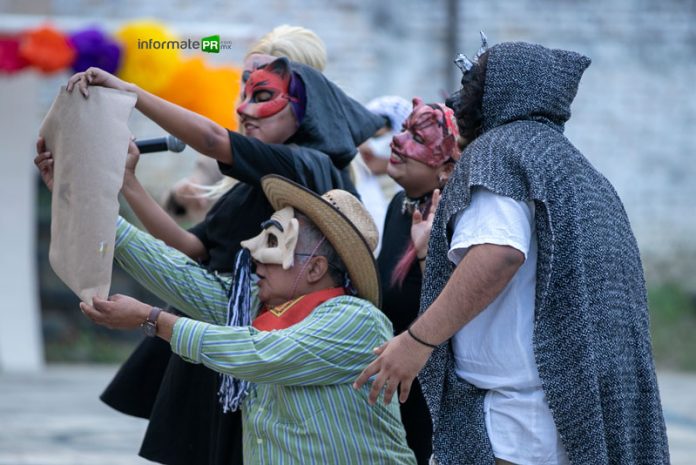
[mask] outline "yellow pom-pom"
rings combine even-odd
[[[156,94],[168,84],[181,62],[178,38],[167,30],[162,24],[152,21],[135,21],[127,24],[115,34],[123,48],[123,57],[118,76],[124,80],[133,83],[146,90]]]

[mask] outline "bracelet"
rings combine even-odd
[[[421,344],[433,349],[435,349],[439,346],[428,343],[414,335],[412,331],[410,325],[407,329],[407,333],[415,340]]]
[[[422,257],[422,258],[417,256],[416,254],[416,257],[419,262],[425,261],[427,257],[427,253],[426,256]]]

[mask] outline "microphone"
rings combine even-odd
[[[135,139],[135,143],[141,154],[166,151],[177,152],[182,152],[187,146],[180,140],[171,135],[166,135],[168,136],[155,138],[139,140]]]

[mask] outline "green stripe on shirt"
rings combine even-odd
[[[156,295],[193,318],[180,318],[175,325],[171,342],[172,350],[188,360],[256,383],[243,405],[244,456],[246,463],[276,464],[305,463],[328,464],[415,464],[415,458],[407,445],[396,398],[386,407],[381,401],[371,407],[367,401],[368,386],[354,391],[352,384],[364,367],[375,358],[371,350],[391,338],[392,328],[387,318],[369,302],[352,296],[343,296],[332,299],[319,306],[303,321],[287,329],[272,331],[259,331],[251,327],[226,327],[228,279],[210,273],[187,257],[120,219],[118,224],[115,259],[127,272]]]

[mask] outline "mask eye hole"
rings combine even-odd
[[[277,237],[273,234],[269,233],[267,236],[267,247],[272,248],[274,248],[278,246],[278,241]]]
[[[275,95],[271,92],[266,90],[262,90],[254,92],[253,97],[254,101],[260,103],[266,102],[272,100],[274,96]]]

